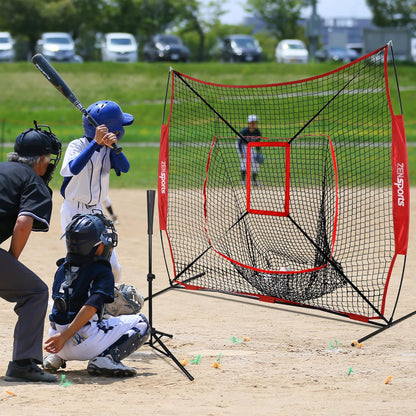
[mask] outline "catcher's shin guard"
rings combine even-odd
[[[105,351],[102,355],[110,354],[115,361],[119,362],[128,356],[142,346],[149,338],[151,330],[150,326],[146,318],[143,314],[139,314],[144,320],[139,324],[141,328],[133,328],[132,331],[136,331],[132,335],[128,336],[127,334],[122,337],[114,344]],[[144,324],[146,327],[145,332],[140,332]]]

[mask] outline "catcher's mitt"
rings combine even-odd
[[[114,302],[105,304],[105,313],[114,316],[133,314],[138,313],[141,309],[144,303],[144,297],[138,292],[136,288],[132,285],[122,283],[120,284],[116,284],[114,290]]]

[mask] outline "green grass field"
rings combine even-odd
[[[306,65],[287,65],[270,62],[255,64],[188,63],[175,64],[167,63],[148,63],[124,64],[95,62],[80,64],[55,64],[56,68],[86,108],[91,103],[100,99],[111,99],[120,103],[124,111],[132,113],[135,117],[135,124],[126,128],[126,134],[121,143],[131,164],[131,171],[126,175],[112,178],[111,187],[145,188],[156,187],[157,180],[158,148],[154,144],[159,142],[161,125],[164,113],[164,102],[170,66],[180,72],[205,81],[227,85],[255,85],[284,82],[308,78],[337,68],[337,64],[325,63],[313,63]],[[81,114],[56,90],[48,82],[30,62],[9,63],[0,64],[0,86],[2,93],[0,104],[0,160],[6,160],[6,155],[11,149],[6,147],[6,143],[13,142],[17,134],[26,128],[32,126],[34,120],[42,124],[49,124],[57,136],[65,143],[82,135]],[[416,66],[411,64],[398,64],[397,68],[408,142],[410,179],[411,185],[416,185],[416,143]],[[52,188],[59,188],[60,178],[57,174],[52,182]],[[391,87],[395,88],[395,80],[391,77]],[[140,147],[133,146],[140,143]]]

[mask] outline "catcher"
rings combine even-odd
[[[109,261],[113,248],[117,245],[118,238],[112,222],[100,211],[89,214],[76,214],[66,228],[65,232],[67,251],[66,258],[59,260],[52,289],[53,307],[49,317],[51,326],[49,332],[50,338],[45,341],[45,350],[52,355],[44,357],[43,366],[46,370],[55,371],[66,366],[67,360],[89,360],[87,370],[90,375],[96,375],[114,377],[130,377],[137,374],[135,369],[124,365],[121,361],[145,343],[149,339],[150,325],[143,314],[137,314],[143,304],[143,297],[135,292],[134,287],[127,285],[122,285],[116,289],[118,301],[125,310],[119,310],[113,303],[115,292],[114,278]],[[105,313],[105,304],[108,304],[110,310]]]

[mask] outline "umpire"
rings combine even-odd
[[[0,162],[0,245],[11,236],[9,251],[0,248],[0,297],[15,304],[14,310],[18,317],[14,332],[13,359],[9,364],[4,380],[17,382],[34,381],[55,382],[57,377],[45,373],[36,365],[42,362],[42,343],[45,317],[48,303],[48,287],[38,276],[19,261],[19,257],[27,242],[31,231],[48,231],[52,208],[52,192],[48,185],[61,155],[61,143],[47,126],[38,127],[35,120],[35,128],[27,129],[16,138],[14,152],[8,154],[8,162]]]

